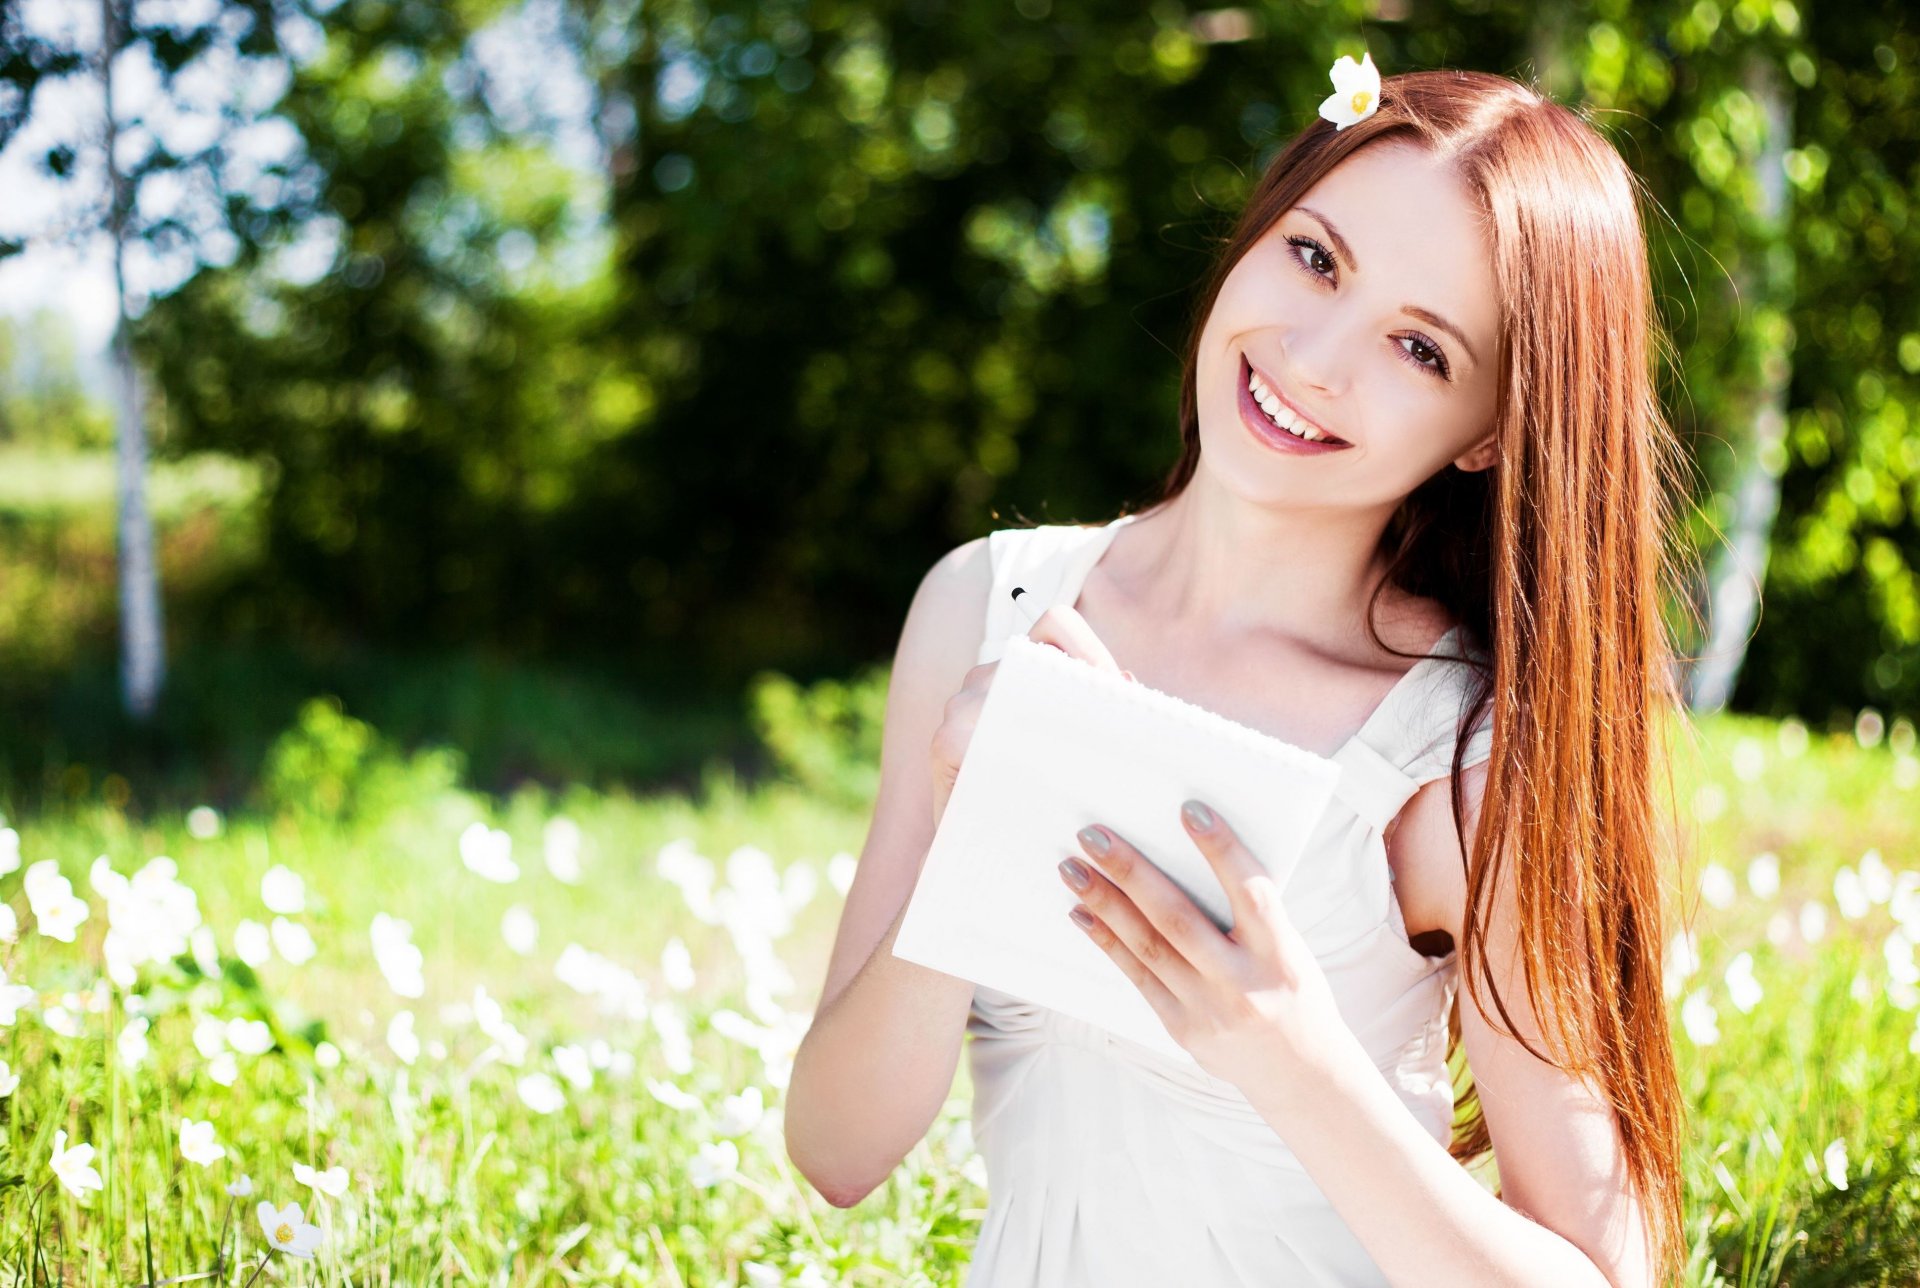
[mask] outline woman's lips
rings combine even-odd
[[[1277,450],[1301,454],[1323,454],[1346,449],[1352,445],[1343,441],[1312,441],[1298,437],[1282,429],[1271,420],[1253,397],[1249,384],[1252,371],[1248,360],[1243,353],[1238,385],[1238,404],[1242,420],[1260,441]]]

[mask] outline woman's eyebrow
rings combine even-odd
[[[1447,332],[1457,339],[1473,362],[1478,365],[1480,359],[1463,331],[1439,315],[1429,310],[1411,304],[1402,306],[1402,311]],[[1327,217],[1312,208],[1295,206],[1299,212],[1312,218],[1321,225],[1341,256],[1357,274],[1360,270],[1350,246],[1340,232]]]

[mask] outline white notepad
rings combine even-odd
[[[1109,673],[1022,634],[1009,638],[894,945],[894,955],[1088,1021],[1120,1036],[1190,1061],[1131,980],[1066,914],[1078,899],[1057,873],[1057,863],[1071,854],[1098,871],[1075,837],[1081,827],[1097,821],[1129,841],[1171,877],[1223,930],[1231,926],[1231,908],[1212,868],[1180,821],[1180,804],[1194,797],[1214,807],[1284,888],[1338,783],[1340,765],[1171,695]]]

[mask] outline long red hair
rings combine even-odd
[[[1404,499],[1382,537],[1388,585],[1442,602],[1489,655],[1454,753],[1453,807],[1470,889],[1459,962],[1473,998],[1489,994],[1509,1032],[1514,1023],[1485,965],[1488,902],[1505,865],[1514,863],[1527,993],[1556,1058],[1527,1049],[1591,1082],[1613,1107],[1631,1179],[1647,1209],[1660,1281],[1671,1279],[1685,1260],[1681,1155],[1685,1119],[1662,981],[1668,838],[1657,817],[1667,713],[1680,710],[1661,598],[1677,578],[1673,517],[1682,465],[1656,392],[1656,360],[1672,351],[1656,321],[1637,179],[1608,141],[1579,114],[1506,77],[1450,69],[1385,77],[1375,114],[1342,130],[1321,119],[1282,148],[1259,178],[1197,299],[1185,352],[1180,417],[1183,453],[1150,505],[1182,492],[1199,455],[1195,365],[1202,328],[1227,273],[1272,224],[1345,157],[1382,139],[1414,142],[1451,161],[1486,215],[1502,312],[1496,424],[1499,463],[1480,473],[1447,467]],[[1467,732],[1488,716],[1494,736],[1477,836],[1465,838],[1459,777]],[[1470,1079],[1462,1092],[1451,1154],[1465,1165],[1485,1160],[1492,1143]],[[1448,1060],[1461,1043],[1456,996]]]

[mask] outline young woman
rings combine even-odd
[[[1202,293],[1185,355],[1180,458],[1155,504],[1102,525],[1003,529],[948,553],[926,577],[909,609],[891,681],[877,809],[785,1109],[789,1154],[829,1201],[847,1207],[872,1191],[921,1137],[947,1097],[968,1032],[976,1140],[988,1166],[990,1200],[969,1285],[1636,1285],[1667,1282],[1684,1260],[1679,1159],[1683,1118],[1661,978],[1665,924],[1656,753],[1673,694],[1661,609],[1675,457],[1652,384],[1657,337],[1636,182],[1613,148],[1579,116],[1511,80],[1472,72],[1391,76],[1351,120],[1315,122],[1263,174]],[[1201,1070],[1015,998],[896,959],[890,949],[1007,635],[1022,628],[1008,598],[1018,584],[1047,606],[1030,635],[1340,762],[1343,785],[1284,892],[1235,838],[1233,819],[1187,810],[1188,832],[1234,899],[1235,929],[1223,935],[1124,838],[1099,825],[1060,843],[1078,924],[1145,996]],[[1448,1057],[1462,1048],[1472,1084],[1457,1116]],[[1492,1153],[1500,1184],[1492,1192],[1464,1167]]]

